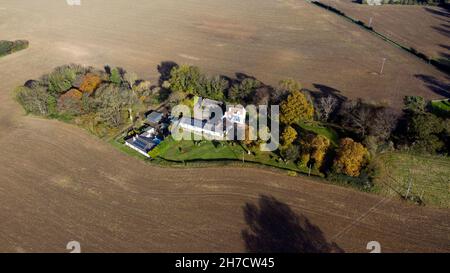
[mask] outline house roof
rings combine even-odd
[[[154,123],[158,123],[162,120],[163,116],[163,113],[157,112],[155,111],[153,112],[146,116],[148,117],[146,118],[148,122]]]
[[[125,141],[129,144],[145,153],[149,152],[151,150],[156,146],[158,145],[160,141],[156,138],[150,138],[140,135],[131,138]]]
[[[201,120],[193,118],[192,118],[183,117],[179,120],[180,124],[184,124],[196,127],[200,129],[211,131],[215,131],[217,126],[220,130],[221,126],[223,131],[223,124],[221,121],[216,123],[209,122],[206,120]]]

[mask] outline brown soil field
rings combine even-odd
[[[351,0],[321,0],[319,1],[338,9],[353,18],[362,21],[368,25],[372,17],[372,27],[377,31],[385,35],[391,39],[405,46],[414,48],[432,58],[449,58],[450,50],[450,12],[443,8],[434,6],[406,5],[392,5],[372,6],[356,3]]]
[[[83,252],[236,252],[246,250],[241,231],[247,227],[243,213],[243,205],[256,202],[260,195],[270,195],[289,206],[298,214],[302,214],[321,229],[327,240],[336,242],[345,252],[366,252],[367,241],[379,241],[384,252],[450,252],[450,210],[421,207],[315,181],[306,177],[290,177],[284,174],[252,168],[222,168],[188,169],[155,167],[121,153],[106,143],[73,126],[59,122],[25,116],[19,105],[12,98],[12,88],[31,78],[35,78],[59,65],[72,62],[97,66],[107,63],[135,70],[143,76],[156,76],[156,65],[163,60],[194,63],[213,73],[242,71],[270,83],[288,75],[302,80],[306,84],[319,83],[339,88],[345,95],[385,97],[395,100],[406,93],[437,97],[413,74],[425,74],[444,80],[442,74],[340,19],[306,3],[293,1],[215,1],[207,4],[203,1],[106,1],[100,0],[82,1],[82,7],[69,7],[62,1],[10,1],[0,0],[0,32],[3,39],[29,39],[31,48],[0,59],[0,223],[0,252],[67,252],[65,247],[68,241],[79,240]],[[381,56],[393,57],[386,68],[387,74],[380,77],[373,74]]]

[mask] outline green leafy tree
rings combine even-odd
[[[41,86],[38,86],[32,89],[24,86],[20,86],[15,90],[16,96],[17,101],[21,104],[27,113],[38,115],[45,116],[49,114],[49,102],[51,99],[45,88]]]
[[[238,103],[242,103],[246,102],[251,101],[253,95],[260,86],[261,88],[261,82],[255,79],[251,78],[246,78],[243,80],[238,84],[235,84],[230,88],[228,96],[231,101]]]
[[[423,112],[425,111],[426,103],[425,99],[423,97],[419,96],[405,96],[404,101],[405,109],[415,112]]]
[[[188,94],[196,94],[198,88],[200,83],[201,77],[200,69],[198,67],[185,65],[180,65],[182,66],[172,68],[170,75],[169,84],[170,82],[170,87],[173,91],[180,92],[184,92]]]
[[[218,77],[209,78],[205,76],[202,76],[200,80],[200,84],[195,93],[198,96],[220,101],[224,99],[224,95],[225,91],[228,87],[228,81],[222,78],[217,76]]]
[[[113,84],[120,85],[122,82],[122,77],[120,72],[118,68],[114,68],[111,70],[110,81],[110,82],[115,83]]]
[[[440,150],[444,147],[444,136],[446,127],[444,121],[440,118],[430,113],[416,113],[411,115],[408,122],[407,131],[407,135],[414,148],[420,151],[434,153]]]
[[[48,83],[48,90],[52,95],[57,96],[65,92],[71,88],[77,76],[77,71],[73,68],[69,66],[63,66],[57,68],[45,78]]]
[[[301,84],[297,81],[293,79],[286,79],[280,81],[279,86],[281,90],[284,90],[290,93],[294,92],[295,91],[300,91],[302,88]]]

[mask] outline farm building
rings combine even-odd
[[[150,125],[154,127],[158,127],[161,123],[164,117],[164,114],[160,112],[154,111],[147,115],[145,122]]]
[[[158,145],[161,141],[161,140],[156,137],[156,132],[155,128],[149,127],[145,132],[141,134],[128,139],[125,141],[125,145],[145,156],[149,158],[148,152],[150,151]]]

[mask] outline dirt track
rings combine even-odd
[[[93,5],[88,11],[78,10],[79,21],[73,20],[65,6],[54,1],[0,1],[0,32],[6,39],[27,38],[33,44],[28,50],[0,59],[0,146],[2,150],[0,160],[0,251],[25,252],[64,252],[66,243],[72,240],[80,240],[83,251],[178,251],[244,251],[244,244],[241,237],[241,230],[246,227],[241,207],[247,202],[255,202],[260,194],[268,194],[289,205],[298,213],[303,213],[324,232],[327,238],[334,241],[346,251],[368,252],[365,248],[368,241],[380,241],[383,251],[450,251],[450,211],[440,209],[422,208],[347,189],[261,170],[232,168],[192,169],[165,169],[153,167],[123,154],[78,128],[57,122],[23,116],[21,109],[11,98],[11,89],[28,79],[36,77],[57,65],[72,62],[99,65],[108,62],[152,74],[158,61],[171,59],[178,54],[193,56],[201,60],[192,62],[206,67],[210,72],[233,71],[240,67],[264,80],[280,79],[284,68],[298,76],[305,71],[285,49],[282,55],[293,64],[280,63],[274,74],[268,69],[276,66],[256,62],[258,54],[272,52],[275,48],[259,48],[261,36],[254,37],[255,58],[252,62],[243,57],[253,50],[242,48],[241,55],[228,59],[222,54],[223,59],[210,60],[216,53],[229,51],[216,45],[212,49],[178,34],[185,33],[183,18],[160,15],[172,11],[174,1],[167,1],[159,6],[157,14],[150,7],[134,9],[137,13],[133,18],[127,10],[133,4],[113,1],[89,1],[89,3],[105,3],[105,13],[99,13],[95,20],[88,14],[98,12],[98,5]],[[157,34],[153,28],[127,29],[119,23],[129,20],[148,26],[164,19],[175,22],[172,34],[165,31]],[[233,49],[248,43],[250,29],[235,30],[238,16],[227,30],[215,34],[219,40],[232,34],[237,39]],[[402,62],[412,72],[428,73],[441,77],[439,73],[402,54]],[[300,8],[318,13],[316,20],[325,27],[333,20],[316,9],[301,3]],[[238,13],[251,10],[253,1],[244,3],[227,1],[228,5],[236,4]],[[183,1],[192,16],[198,16],[198,1]],[[213,23],[200,24],[196,35],[216,29]],[[301,12],[293,6],[283,6],[287,1],[278,1],[281,10],[288,12]],[[415,91],[433,96],[421,86]],[[53,18],[53,23],[47,22],[41,12]],[[270,5],[265,1],[261,8],[264,13]],[[113,29],[104,29],[108,24],[114,24]],[[176,57],[175,61],[182,62],[184,57]],[[344,47],[340,42],[331,47]],[[349,24],[348,30],[358,32]],[[296,43],[287,41],[287,47]]]

